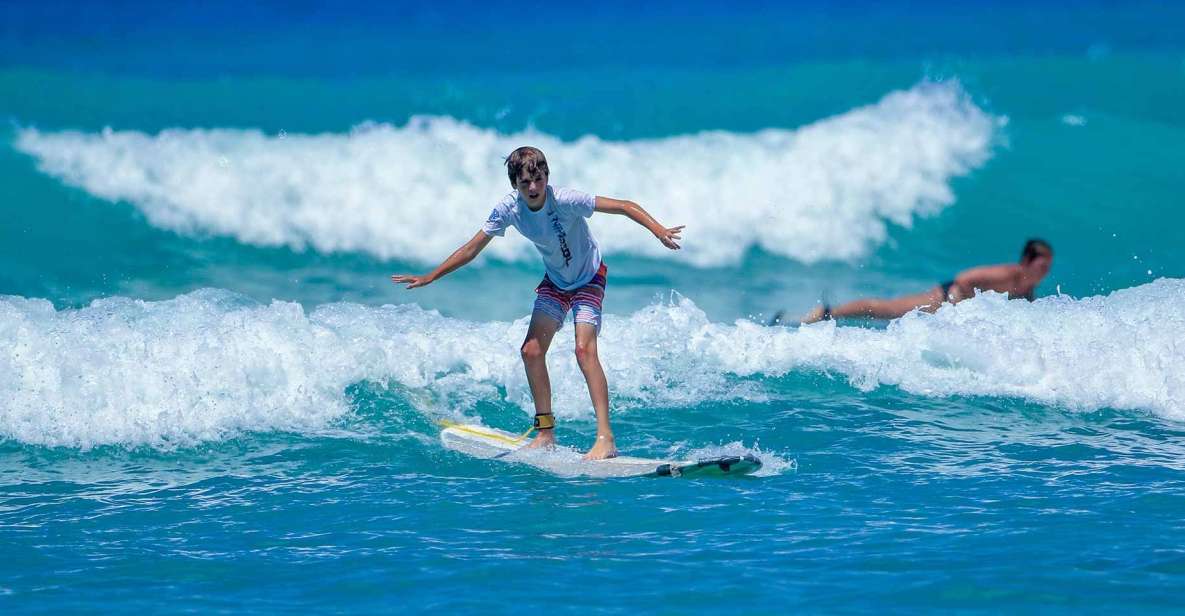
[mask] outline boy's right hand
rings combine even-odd
[[[407,284],[407,289],[413,289],[419,287],[425,286],[431,283],[434,279],[429,275],[423,275],[419,276],[415,275],[396,274],[391,276],[391,280],[397,284]]]

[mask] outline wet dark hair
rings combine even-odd
[[[1026,264],[1041,256],[1053,257],[1053,250],[1050,244],[1043,239],[1033,238],[1027,241],[1023,247],[1020,262]]]
[[[525,170],[530,178],[537,173],[549,174],[548,164],[542,151],[534,147],[528,146],[523,146],[516,149],[503,160],[507,168],[508,177],[512,186],[517,186],[517,182]]]

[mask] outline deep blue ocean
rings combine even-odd
[[[288,612],[645,613],[1185,613],[1185,22],[1185,4],[1166,2],[942,2],[598,4],[580,8],[533,2],[348,3],[218,2],[3,2],[0,11],[0,510],[0,613]],[[390,274],[426,272],[474,234],[508,186],[501,158],[523,143],[544,149],[555,185],[638,201],[666,225],[686,224],[684,251],[670,252],[632,222],[596,215],[589,221],[610,269],[601,344],[619,449],[633,455],[682,458],[747,452],[765,462],[757,477],[713,480],[563,478],[529,466],[474,459],[442,447],[437,421],[466,421],[522,432],[534,412],[518,352],[542,267],[532,246],[513,232],[494,240],[477,262],[421,290],[393,286]],[[1053,244],[1055,263],[1032,304],[993,293],[892,321],[767,327],[775,310],[802,315],[818,302],[920,292],[970,266],[1014,261],[1030,236]],[[567,326],[549,355],[561,445],[582,451],[592,443],[595,422]]]

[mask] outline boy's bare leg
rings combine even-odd
[[[550,382],[546,364],[546,354],[554,336],[561,326],[556,320],[536,311],[532,315],[525,341],[520,350],[533,400],[536,414],[552,413]],[[554,445],[555,441],[554,429],[538,430],[536,436],[527,447],[549,447]]]
[[[597,351],[597,327],[586,323],[576,323],[575,328],[575,350],[578,364],[585,377],[596,416],[597,424],[597,435],[595,443],[585,455],[585,459],[595,460],[615,457],[617,453],[614,437],[609,422],[609,403],[607,381]]]

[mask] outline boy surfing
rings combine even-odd
[[[595,212],[624,215],[650,231],[666,247],[677,251],[683,226],[665,228],[640,206],[632,201],[615,199],[548,185],[549,168],[542,151],[526,145],[513,151],[504,161],[513,191],[497,204],[479,232],[426,275],[392,275],[391,280],[412,289],[425,286],[472,261],[495,236],[502,236],[511,225],[536,246],[543,260],[546,274],[535,290],[537,295],[525,340],[520,349],[535,408],[534,425],[538,433],[528,447],[553,447],[555,442],[550,383],[545,358],[551,341],[562,326],[568,312],[573,312],[576,359],[587,383],[597,422],[597,439],[584,458],[592,460],[611,458],[618,455],[609,420],[608,384],[597,353],[597,340],[602,318],[602,306],[608,271],[586,221]]]

